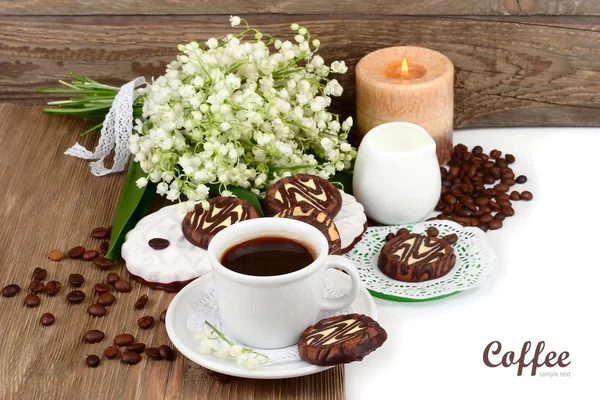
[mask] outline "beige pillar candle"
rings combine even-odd
[[[436,142],[438,159],[441,165],[445,165],[450,159],[453,147],[452,141],[453,127],[453,92],[454,66],[447,57],[435,51],[423,48],[406,46],[386,48],[373,52],[361,59],[356,68],[357,124],[360,138],[374,127],[384,123],[395,121],[411,122],[424,128]]]

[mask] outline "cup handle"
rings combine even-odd
[[[326,258],[324,267],[325,269],[338,268],[347,272],[351,280],[351,286],[349,292],[341,297],[333,298],[324,298],[322,304],[321,309],[330,311],[337,310],[347,307],[353,303],[358,293],[360,286],[360,279],[357,270],[352,261],[349,260],[344,257],[335,255],[331,255]]]

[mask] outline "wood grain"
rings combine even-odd
[[[226,14],[242,15],[256,13],[283,14],[312,14],[317,10],[323,14],[429,15],[600,15],[600,3],[595,0],[462,0],[458,1],[438,0],[385,0],[363,1],[331,0],[309,0],[299,1],[277,0],[206,0],[200,1],[178,0],[57,0],[48,1],[40,0],[0,0],[0,15],[88,15],[103,14],[136,15],[140,14],[155,15]]]
[[[202,368],[188,361],[180,353],[174,362],[154,361],[144,357],[138,365],[127,366],[116,360],[103,359],[97,369],[86,368],[84,360],[88,354],[102,354],[115,335],[126,332],[134,334],[137,340],[153,346],[170,343],[163,324],[159,322],[152,328],[145,331],[137,329],[136,320],[143,315],[152,315],[157,319],[174,295],[151,290],[135,282],[131,293],[115,293],[117,300],[104,318],[93,318],[86,313],[86,308],[94,302],[93,284],[105,280],[106,273],[81,260],[51,261],[45,256],[50,249],[57,248],[65,251],[77,245],[97,249],[101,241],[89,237],[92,227],[110,225],[124,176],[119,174],[99,178],[91,175],[88,162],[65,156],[62,152],[77,140],[88,146],[95,144],[94,134],[81,140],[78,135],[86,125],[75,118],[44,116],[41,108],[16,105],[0,105],[0,239],[0,286],[15,282],[24,289],[14,298],[0,297],[0,399],[100,399],[344,399],[343,367],[302,378],[268,381],[233,379],[229,384],[223,384],[206,375]],[[64,287],[55,297],[41,296],[41,306],[29,310],[22,305],[35,266],[48,269],[48,280],[59,280]],[[71,289],[66,281],[70,273],[82,273],[86,279],[83,289],[88,296],[81,305],[68,305],[64,298]],[[106,333],[104,341],[97,344],[84,344],[82,336],[88,329],[99,329]],[[52,312],[56,317],[55,325],[43,327],[38,320],[43,312]],[[141,294],[148,294],[150,300],[144,310],[135,310],[133,304]],[[120,263],[114,270],[127,278],[124,266]]]
[[[416,45],[440,51],[449,57],[456,67],[454,127],[515,126],[600,126],[600,17],[573,17],[562,22],[550,17],[464,18],[313,16],[256,15],[248,18],[264,30],[282,37],[290,37],[289,24],[295,21],[308,26],[313,36],[322,40],[321,54],[329,61],[344,59],[350,67],[349,73],[339,79],[345,89],[343,97],[335,103],[335,110],[352,115],[354,111],[354,65],[366,54],[382,47],[398,45]],[[90,76],[102,82],[120,84],[139,75],[150,77],[164,74],[165,65],[174,58],[178,43],[218,36],[231,31],[224,16],[125,16],[86,17],[0,17],[0,101],[38,103],[50,99],[31,92],[34,88],[56,86],[58,78],[66,79],[70,70]]]

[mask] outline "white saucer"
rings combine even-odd
[[[181,290],[175,297],[169,305],[166,318],[166,327],[168,335],[175,347],[185,356],[192,361],[210,370],[232,376],[256,379],[274,379],[289,378],[313,374],[331,368],[312,365],[301,360],[288,361],[260,366],[256,369],[249,369],[237,365],[236,360],[229,358],[223,359],[211,354],[206,355],[200,353],[196,350],[200,344],[194,337],[194,331],[190,327],[189,321],[193,318],[193,310],[192,305],[200,301],[203,296],[208,285],[212,283],[212,274],[208,274],[197,279]],[[367,289],[361,288],[355,302],[351,305],[353,312],[367,315],[376,320],[377,316],[376,306]],[[347,275],[331,268],[326,273],[327,279],[334,284],[335,291],[345,292],[350,285],[350,280]]]

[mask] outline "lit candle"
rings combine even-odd
[[[381,49],[369,54],[359,61],[356,70],[357,127],[361,138],[372,128],[387,122],[398,121],[411,122],[424,128],[436,142],[438,160],[442,166],[449,161],[453,146],[452,142],[453,124],[453,92],[454,66],[447,57],[435,51],[423,48],[406,46]]]

